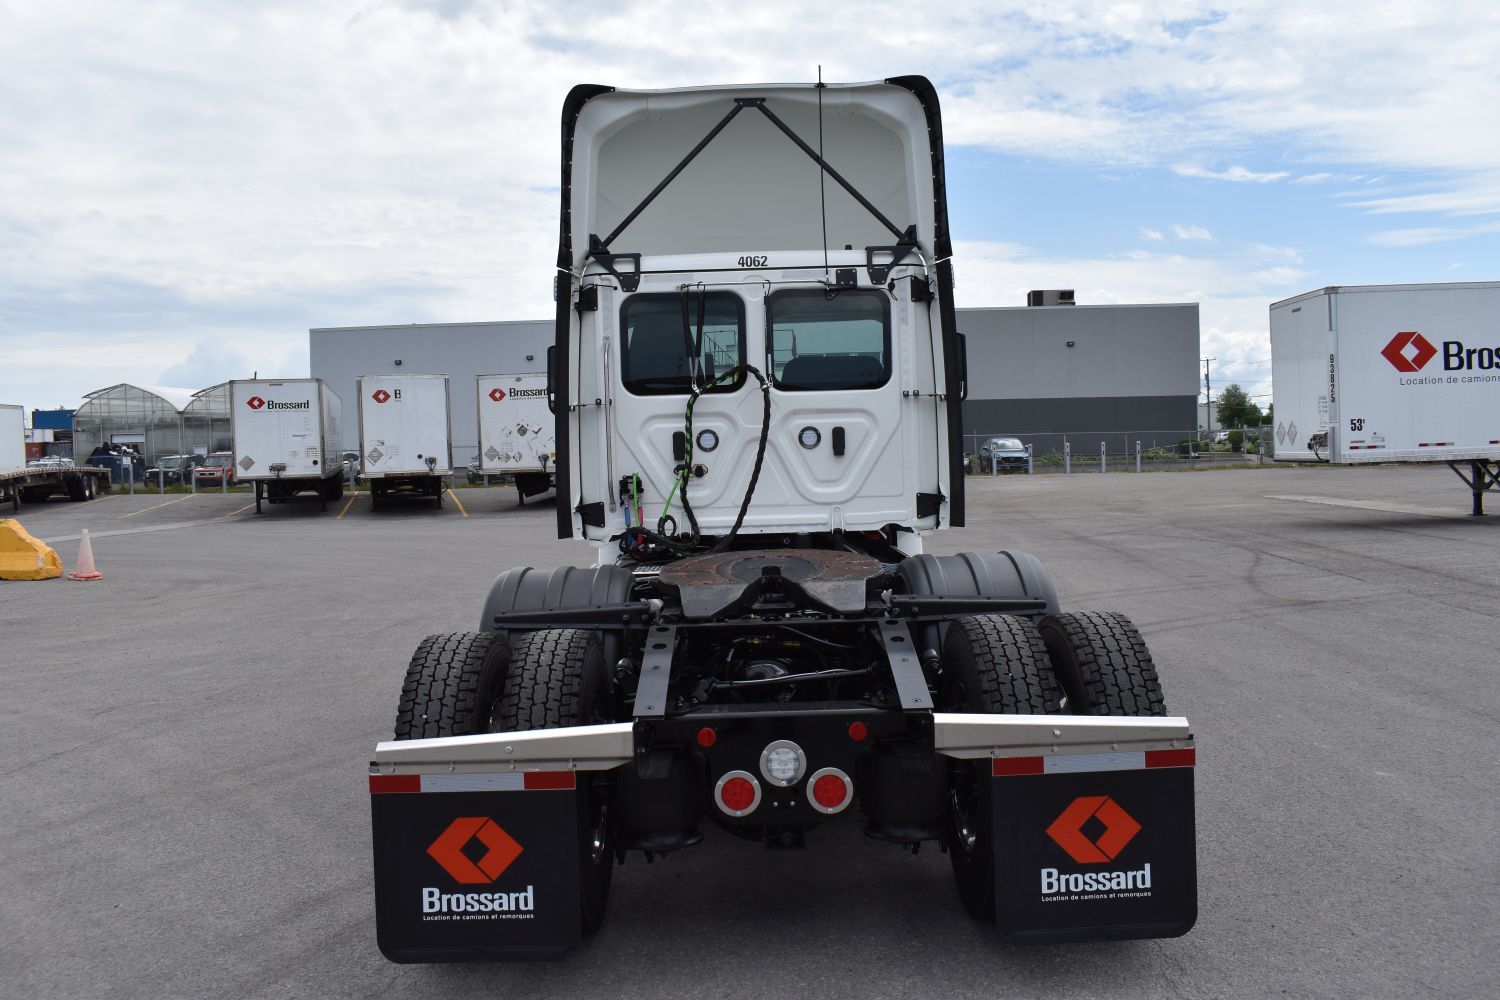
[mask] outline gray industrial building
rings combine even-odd
[[[991,436],[1013,436],[1032,444],[1037,455],[1059,451],[1066,437],[1076,453],[1097,453],[1102,440],[1112,455],[1131,452],[1137,439],[1145,449],[1194,436],[1198,425],[1199,304],[1195,303],[1136,305],[1065,305],[1032,307],[957,309],[958,327],[966,336],[969,380],[963,418],[967,452]]]
[[[1197,303],[1150,305],[1055,305],[957,310],[959,330],[966,335],[969,379],[964,421],[966,451],[974,453],[989,436],[1014,436],[1032,444],[1037,454],[1059,451],[1066,436],[1076,452],[1097,454],[1100,441],[1106,441],[1112,454],[1128,452],[1139,439],[1145,447],[1175,443],[1197,429],[1199,319]],[[450,376],[454,459],[460,467],[476,454],[478,437],[475,377],[480,374],[542,372],[554,332],[552,320],[326,328],[310,330],[310,373],[327,381],[349,409],[356,405],[355,380],[359,375],[444,373]],[[351,412],[344,423],[347,448],[358,448],[358,425]]]

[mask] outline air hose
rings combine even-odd
[[[760,384],[763,400],[762,426],[751,476],[735,521],[728,534],[709,551],[722,551],[731,545],[742,525],[753,497],[762,467],[770,431],[771,401],[769,381],[759,369],[749,364],[742,364],[728,370],[700,388],[691,389],[684,417],[684,457],[663,508],[662,516],[658,519],[656,535],[664,537],[667,533],[666,525],[673,497],[680,492],[683,510],[688,526],[686,545],[696,545],[700,536],[700,531],[687,494],[687,485],[692,473],[693,442],[693,413],[696,403],[701,396],[716,386],[732,382],[743,374],[753,375]]]

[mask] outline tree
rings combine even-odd
[[[1218,403],[1217,415],[1220,426],[1225,428],[1252,425],[1258,426],[1261,422],[1262,416],[1258,405],[1251,401],[1245,391],[1237,384],[1230,384],[1221,393]]]

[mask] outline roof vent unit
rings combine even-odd
[[[1071,306],[1075,304],[1074,289],[1062,289],[1060,290],[1033,290],[1028,292],[1027,303],[1028,307],[1049,306]]]

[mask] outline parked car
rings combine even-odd
[[[350,450],[341,452],[341,460],[344,470],[345,481],[358,482],[362,473],[362,462],[359,452]]]
[[[201,459],[195,455],[168,455],[160,458],[156,464],[146,468],[144,478],[146,483],[172,485],[185,483]]]
[[[201,464],[193,472],[194,481],[199,486],[218,486],[234,484],[234,468],[232,452],[218,452],[204,457]]]
[[[468,462],[466,471],[468,484],[481,484],[485,479],[480,468],[480,458],[476,456]]]
[[[994,437],[980,445],[981,467],[986,471],[991,467],[992,457],[994,461],[994,467],[1001,470],[1026,469],[1028,461],[1027,449],[1019,439],[1008,437]]]

